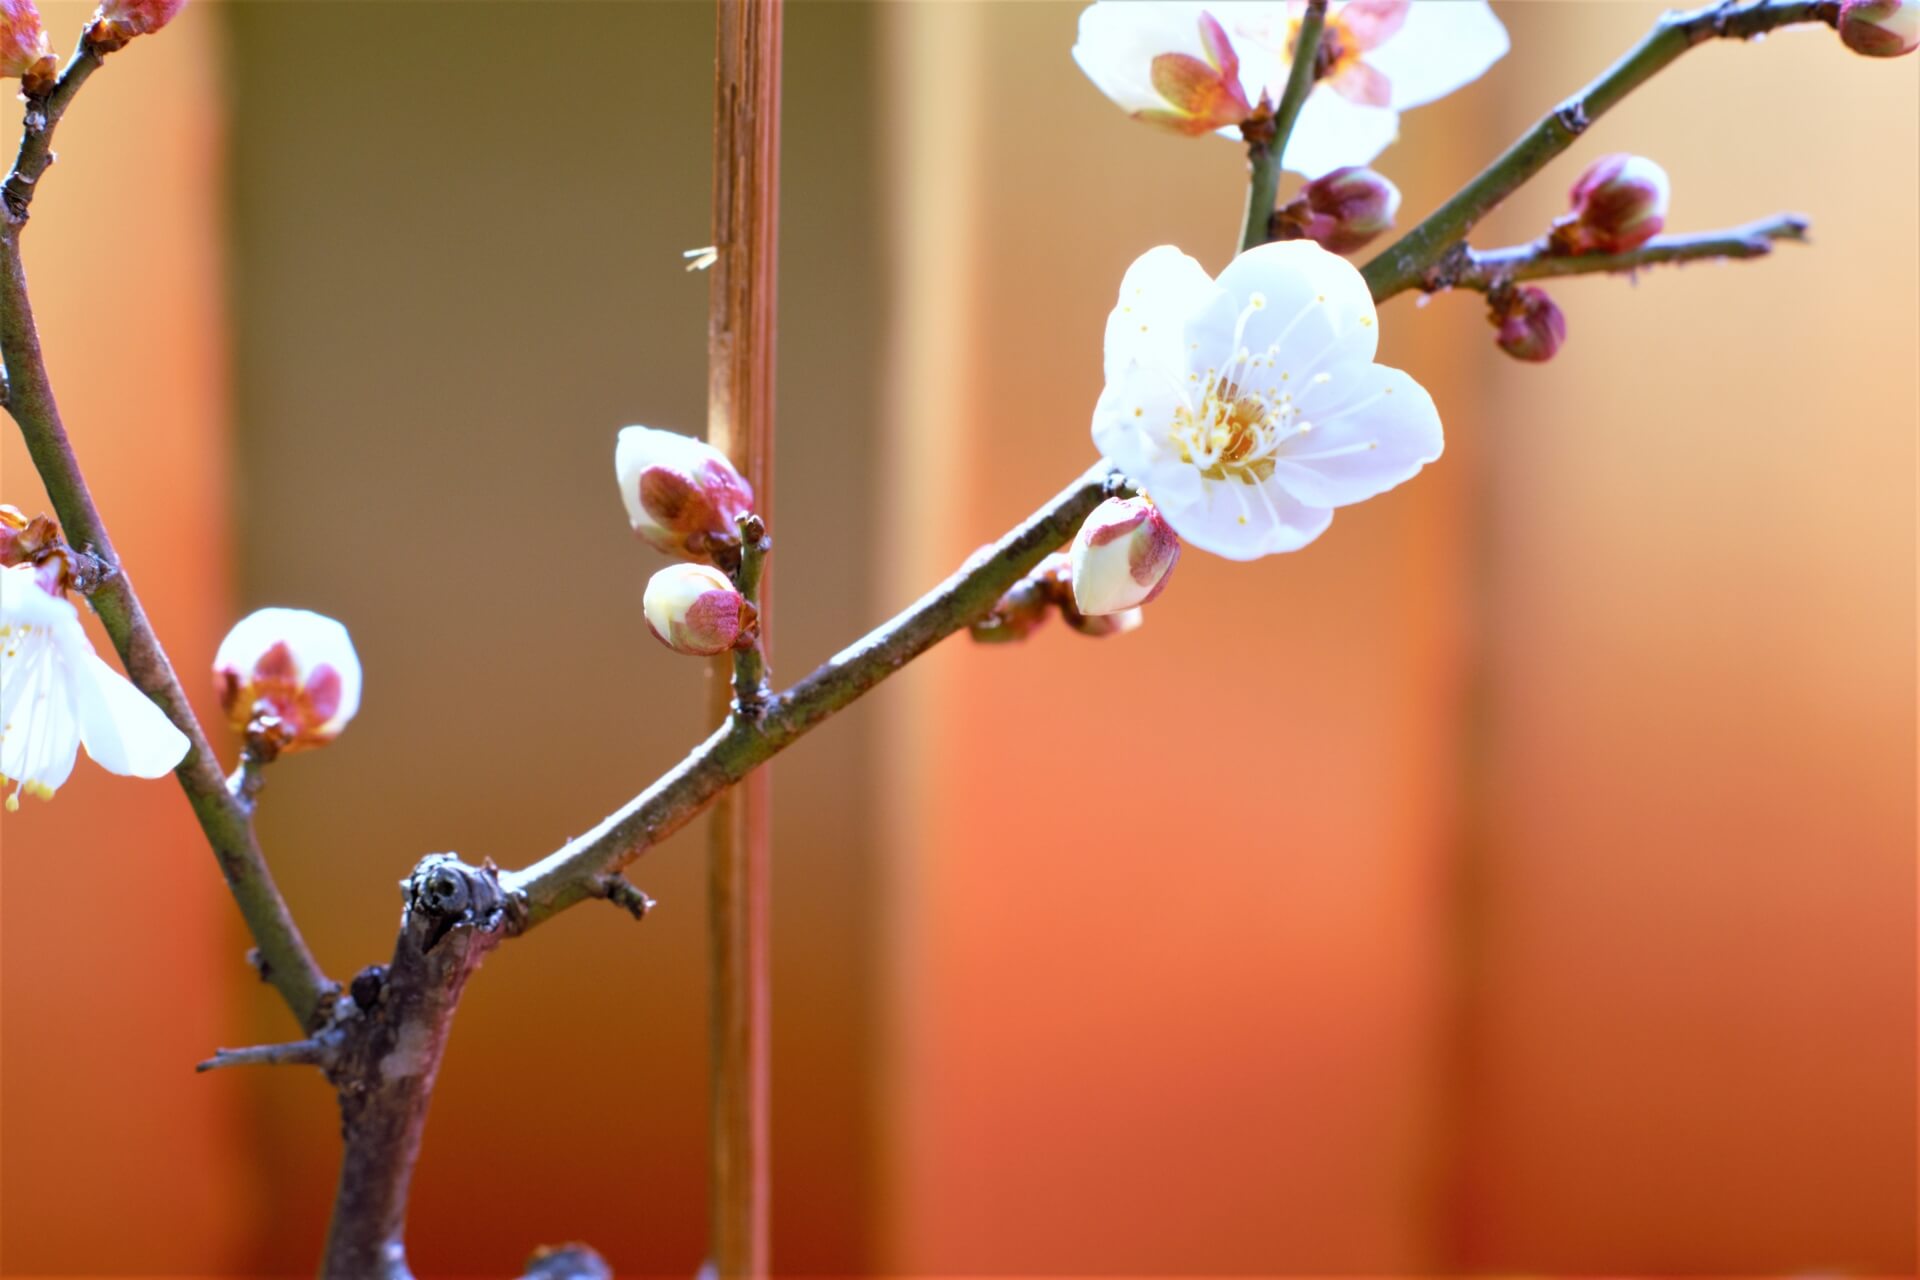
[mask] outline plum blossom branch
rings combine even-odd
[[[1294,125],[1300,121],[1300,107],[1306,106],[1315,79],[1319,79],[1319,46],[1322,34],[1327,28],[1327,0],[1308,0],[1308,8],[1300,17],[1300,29],[1294,33],[1294,64],[1286,73],[1286,88],[1281,89],[1281,102],[1273,110],[1273,139],[1269,164],[1273,170],[1269,191],[1259,210],[1249,200],[1246,212],[1246,228],[1240,232],[1240,249],[1251,249],[1267,240],[1267,219],[1273,218],[1273,204],[1279,193],[1279,173],[1286,157],[1286,143],[1294,134]]]
[[[757,717],[764,708],[769,694],[767,665],[762,642],[757,633],[751,643],[735,650],[733,661],[733,711],[749,717]],[[745,602],[759,612],[761,581],[771,544],[764,521],[756,514],[739,517],[740,554],[738,567],[733,576],[736,587]]]
[[[1715,38],[1748,40],[1783,26],[1813,22],[1837,24],[1841,0],[1726,0],[1718,5],[1664,15],[1638,44],[1597,79],[1542,118],[1493,163],[1432,214],[1367,264],[1363,273],[1377,301],[1421,285],[1454,247],[1495,207],[1577,140],[1598,118],[1694,46]]]
[[[324,1065],[330,1061],[331,1050],[325,1042],[315,1037],[298,1041],[233,1049],[216,1049],[214,1056],[197,1064],[196,1072],[204,1072],[238,1066],[259,1065]]]
[[[612,897],[614,873],[691,821],[724,790],[932,646],[992,610],[1004,592],[1026,575],[1042,558],[1070,541],[1088,515],[1107,497],[1129,491],[1125,481],[1102,465],[1086,473],[994,544],[981,549],[945,581],[887,623],[832,658],[793,687],[771,698],[757,723],[735,715],[682,762],[593,829],[533,865],[502,876],[503,888],[521,904],[517,927],[522,932],[587,898]]]
[[[43,96],[27,94],[22,141],[13,169],[1,188],[10,220],[21,223],[25,220],[39,180],[53,161],[52,141],[54,130],[78,91],[92,73],[100,67],[103,56],[84,35],[53,88]]]
[[[1269,226],[1277,200],[1285,150],[1301,111],[1315,83],[1318,56],[1329,0],[1308,0],[1295,35],[1294,55],[1284,90],[1270,120],[1258,129],[1253,120],[1243,127],[1249,143],[1249,190],[1240,241],[1241,252],[1255,247],[1269,239]]]
[[[1418,286],[1429,292],[1458,287],[1488,292],[1507,284],[1539,279],[1581,275],[1631,273],[1651,266],[1709,260],[1750,259],[1768,256],[1778,241],[1806,243],[1809,222],[1801,215],[1781,214],[1732,228],[1696,234],[1656,237],[1635,249],[1618,253],[1565,254],[1556,252],[1543,242],[1483,251],[1460,248],[1446,256]]]
[[[100,64],[101,56],[84,41],[53,88],[43,97],[29,97],[22,145],[0,207],[0,346],[9,392],[7,408],[17,423],[67,539],[105,567],[86,592],[134,685],[157,705],[189,740],[189,749],[175,771],[255,944],[261,975],[276,988],[302,1027],[315,1026],[336,989],[313,957],[276,886],[257,841],[246,805],[228,789],[221,768],[116,552],[64,427],[39,343],[20,246],[28,206],[51,159],[53,130],[83,83]]]

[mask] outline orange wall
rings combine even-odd
[[[1545,369],[1499,358],[1470,296],[1387,309],[1384,358],[1421,376],[1447,416],[1449,454],[1404,490],[1348,513],[1307,553],[1241,567],[1192,551],[1141,633],[1098,644],[1053,629],[1016,651],[946,645],[783,760],[777,775],[776,1264],[787,1272],[1911,1272],[1914,1264],[1914,439],[1920,99],[1914,63],[1866,64],[1818,32],[1694,52],[1492,220],[1488,242],[1533,236],[1587,158],[1637,145],[1674,172],[1678,230],[1804,207],[1817,243],[1757,264],[1556,285],[1574,336]],[[397,877],[434,848],[522,862],[615,805],[700,733],[699,682],[639,634],[639,586],[657,561],[626,538],[605,465],[615,426],[699,422],[706,286],[677,257],[706,236],[709,15],[702,5],[502,4],[479,6],[204,5],[111,63],[74,110],[27,240],[45,338],[78,447],[189,685],[237,608],[306,603],[346,618],[370,667],[367,708],[339,747],[289,762],[264,797],[266,844],[324,963],[343,976],[390,946]],[[1125,264],[1165,240],[1220,266],[1239,218],[1240,162],[1228,144],[1163,137],[1120,118],[1068,60],[1077,4],[795,5],[789,23],[779,553],[782,676],[793,675],[908,599],[1087,465],[1102,321]],[[336,1156],[331,1098],[303,1073],[188,1073],[210,1046],[284,1035],[286,1018],[237,961],[244,944],[176,788],[111,779],[83,764],[58,801],[0,819],[0,1271],[304,1274],[317,1248]],[[430,1274],[504,1274],[539,1239],[590,1238],[627,1274],[689,1274],[702,1252],[704,1052],[697,833],[637,869],[663,907],[644,925],[586,909],[489,961],[456,1030],[416,1189],[415,1255]],[[1648,24],[1648,4],[1505,4],[1517,51],[1474,89],[1412,115],[1384,163],[1416,215]],[[0,432],[0,501],[39,499],[13,431]],[[230,461],[222,261],[231,274],[238,418]],[[77,858],[100,892],[65,912]],[[84,10],[59,5],[51,25],[68,42]]]
[[[1556,286],[1573,340],[1547,368],[1506,361],[1489,343],[1474,298],[1394,303],[1383,318],[1385,356],[1433,388],[1449,426],[1449,455],[1405,489],[1338,519],[1305,555],[1240,566],[1189,553],[1144,631],[1096,646],[1055,629],[1018,653],[953,646],[906,676],[888,718],[897,875],[891,1260],[907,1271],[1903,1270],[1914,1265],[1913,437],[1915,76],[1844,54],[1830,32],[1695,53],[1597,130],[1490,224],[1488,243],[1531,238],[1582,166],[1609,148],[1640,147],[1670,167],[1677,231],[1742,221],[1781,206],[1815,215],[1817,246],[1750,266]],[[926,224],[897,227],[907,363],[955,390],[933,403],[902,387],[897,413],[939,442],[899,450],[908,492],[938,491],[936,540],[905,503],[899,545],[920,582],[1011,520],[1087,461],[1098,335],[1126,263],[1172,240],[1218,266],[1237,219],[1240,166],[1230,147],[1161,136],[1123,120],[1067,59],[1077,5],[893,9],[897,184],[945,183],[948,205],[895,215],[936,219],[956,266],[922,265]],[[1415,217],[1647,27],[1658,10],[1638,3],[1505,6],[1517,52],[1470,91],[1405,119],[1384,163]]]
[[[52,804],[27,800],[0,825],[0,1270],[8,1274],[66,1271],[183,1273],[228,1265],[242,1224],[258,1207],[242,1153],[242,1113],[190,1068],[215,1045],[234,1043],[238,1007],[271,1002],[245,970],[243,938],[211,858],[176,784],[115,778],[83,760]],[[66,119],[24,242],[41,335],[71,438],[149,612],[168,641],[202,717],[214,710],[206,670],[230,610],[227,487],[228,398],[222,328],[219,77],[216,70],[216,11],[194,7],[159,39],[137,42],[94,76]],[[10,420],[0,432],[0,498],[30,512],[46,510],[44,493]],[[46,5],[48,32],[62,52],[71,48],[91,5]],[[89,624],[97,646],[111,654],[103,633]]]

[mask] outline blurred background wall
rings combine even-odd
[[[775,1264],[790,1273],[1912,1272],[1915,1228],[1914,518],[1920,118],[1914,63],[1867,64],[1818,31],[1690,53],[1490,221],[1484,244],[1534,236],[1585,162],[1618,147],[1650,151],[1674,174],[1676,230],[1804,208],[1818,242],[1758,264],[1555,285],[1572,338],[1545,369],[1500,358],[1471,296],[1390,304],[1382,359],[1413,369],[1444,407],[1450,452],[1411,486],[1343,515],[1309,553],[1237,567],[1194,552],[1142,632],[1097,646],[1054,628],[1018,651],[944,646],[778,763]],[[639,588],[658,560],[625,534],[608,462],[618,426],[701,421],[706,283],[678,260],[708,237],[711,10],[703,4],[326,5],[197,5],[163,36],[115,58],[71,115],[28,242],[43,330],[74,434],[179,665],[199,671],[230,616],[263,603],[305,604],[347,620],[370,670],[366,708],[341,744],[276,769],[261,827],[286,893],[336,975],[385,957],[405,869],[436,848],[518,865],[586,826],[679,756],[702,730],[695,669],[641,637]],[[786,63],[779,477],[780,673],[797,675],[910,598],[1084,467],[1101,323],[1126,263],[1167,240],[1219,267],[1237,223],[1242,164],[1229,144],[1165,137],[1124,120],[1070,64],[1076,4],[793,4]],[[335,1160],[331,1096],[300,1073],[190,1075],[207,1047],[286,1035],[285,1017],[236,960],[242,943],[179,795],[79,770],[69,789],[0,826],[0,1269],[9,1274],[304,1274],[318,1246]],[[688,833],[634,870],[662,905],[643,925],[586,907],[498,955],[470,991],[443,1075],[414,1196],[413,1251],[426,1275],[506,1275],[532,1243],[590,1238],[627,1274],[689,1274],[702,1254],[704,1057],[699,835]],[[1411,115],[1384,162],[1415,217],[1648,26],[1649,4],[1502,5],[1517,51],[1474,88]],[[9,430],[1,496],[25,508],[41,496]],[[69,912],[76,849],[110,889]],[[55,42],[70,42],[86,10],[53,6]]]

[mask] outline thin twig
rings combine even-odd
[[[731,714],[753,719],[761,714],[769,697],[768,672],[763,639],[756,634],[754,642],[736,651],[733,657],[732,699]],[[762,579],[771,543],[764,523],[756,513],[739,518],[740,554],[739,566],[734,575],[736,587],[743,598],[758,614],[763,607]]]
[[[52,90],[43,97],[28,96],[26,103],[22,142],[13,170],[0,189],[9,219],[16,223],[25,221],[40,178],[53,161],[52,140],[55,128],[86,79],[101,65],[102,55],[95,51],[84,35]]]
[[[524,902],[523,931],[588,898],[603,896],[600,881],[685,825],[734,783],[941,640],[989,612],[1004,593],[1045,557],[1071,539],[1087,516],[1109,495],[1127,492],[1125,482],[1101,465],[1084,475],[995,543],[976,552],[960,569],[914,604],[831,659],[787,691],[774,697],[758,725],[735,721],[719,730],[665,775],[593,829],[537,863],[502,877],[505,888]]]
[[[1708,260],[1749,259],[1768,256],[1778,241],[1806,242],[1809,222],[1800,215],[1783,214],[1736,227],[1712,232],[1654,238],[1631,252],[1571,255],[1553,252],[1544,242],[1484,251],[1466,251],[1449,254],[1420,286],[1430,292],[1457,287],[1487,292],[1507,283],[1578,275],[1634,273],[1646,267]]]
[[[321,1040],[311,1039],[235,1049],[218,1048],[213,1057],[198,1063],[195,1070],[202,1073],[231,1067],[257,1065],[323,1065],[329,1060],[330,1050]]]
[[[1657,21],[1650,33],[1603,75],[1537,122],[1532,129],[1446,203],[1365,266],[1364,275],[1377,302],[1417,286],[1487,213],[1564,151],[1603,114],[1695,45],[1717,38],[1749,39],[1783,26],[1812,22],[1836,23],[1840,0],[1730,0],[1726,3],[1688,12],[1669,13]]]
[[[1250,181],[1240,246],[1242,252],[1266,242],[1277,199],[1286,148],[1302,109],[1318,78],[1318,57],[1328,5],[1327,0],[1309,0],[1295,35],[1294,55],[1286,85],[1274,113],[1270,141],[1249,140]]]
[[[88,594],[132,682],[161,708],[189,740],[189,748],[176,773],[257,947],[264,977],[275,986],[301,1025],[312,1029],[336,989],[314,960],[271,876],[244,806],[227,788],[220,766],[118,557],[62,423],[38,339],[20,247],[27,207],[50,160],[54,127],[100,59],[83,44],[47,98],[28,104],[26,129],[14,171],[4,184],[0,231],[0,350],[10,391],[7,408],[17,423],[68,541],[108,566]]]

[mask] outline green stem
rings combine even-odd
[[[1325,22],[1328,0],[1309,0],[1295,37],[1294,54],[1287,83],[1272,118],[1270,137],[1249,136],[1249,190],[1240,243],[1242,253],[1268,241],[1271,216],[1276,206],[1285,150],[1304,103],[1314,85],[1317,57]]]
[[[1699,10],[1665,15],[1630,52],[1584,89],[1541,119],[1497,160],[1426,219],[1368,263],[1363,272],[1375,298],[1384,298],[1418,285],[1493,208],[1565,150],[1601,116],[1692,47],[1714,38],[1749,39],[1783,26],[1816,21],[1835,24],[1840,0],[1730,0]]]
[[[253,938],[262,975],[273,984],[302,1025],[311,1028],[334,988],[313,958],[269,872],[243,801],[228,790],[221,768],[110,540],[63,425],[39,343],[19,244],[29,202],[51,158],[52,130],[80,85],[100,62],[84,43],[46,99],[29,102],[26,132],[14,171],[5,183],[0,230],[0,344],[9,390],[6,406],[18,425],[68,542],[104,562],[110,569],[88,594],[133,684],[156,703],[188,738],[189,750],[175,771]]]

